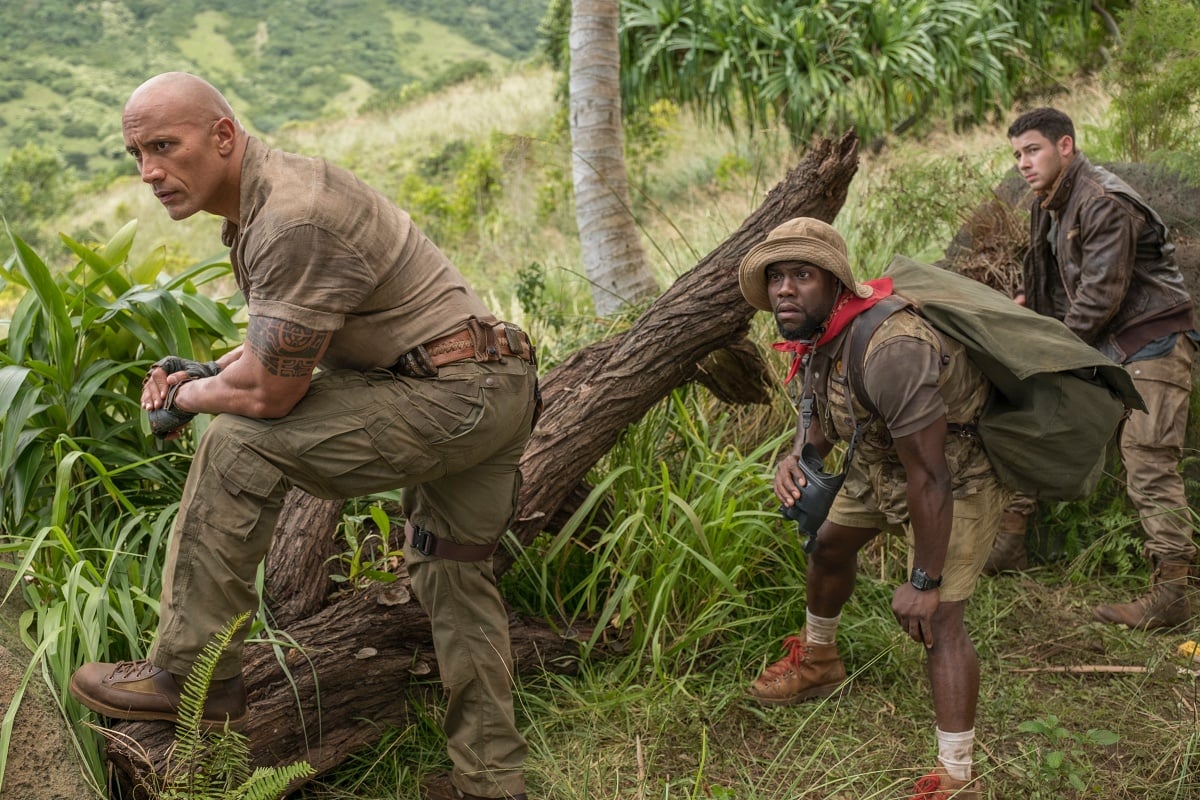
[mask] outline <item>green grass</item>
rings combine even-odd
[[[411,70],[420,78],[429,79],[453,64],[476,59],[484,60],[497,69],[508,63],[507,59],[468,40],[460,33],[436,21],[411,15],[399,10],[389,10],[387,15],[393,34],[404,54],[404,63],[412,65]]]
[[[915,779],[935,763],[933,722],[921,648],[899,632],[889,612],[890,595],[900,572],[896,555],[883,565],[889,581],[863,573],[843,616],[839,645],[853,677],[852,689],[840,699],[784,708],[762,709],[745,697],[745,686],[762,667],[779,656],[779,637],[803,623],[795,552],[779,550],[779,561],[762,566],[779,584],[760,588],[754,608],[746,608],[695,657],[656,669],[653,658],[631,665],[628,656],[595,654],[572,676],[547,674],[523,680],[518,693],[519,716],[532,750],[527,769],[531,797],[577,800],[675,798],[740,798],[744,800],[783,800],[797,798],[905,798]],[[1168,634],[1118,630],[1090,621],[1090,605],[1138,591],[1141,582],[1104,576],[1081,584],[1070,579],[1069,564],[1058,564],[1025,574],[984,580],[969,608],[968,621],[981,657],[982,677],[975,758],[995,797],[1146,799],[1188,798],[1198,791],[1197,679],[1174,654],[1177,644],[1197,631]],[[414,796],[419,775],[449,768],[432,719],[386,738],[381,745],[304,791],[305,799],[363,798],[390,800]],[[1022,728],[1051,718],[1081,742],[1058,742]],[[1061,674],[1053,668],[1115,665],[1145,672]],[[1085,736],[1096,729],[1119,736],[1116,745],[1089,744]],[[1089,789],[1075,794],[1065,775],[1075,774]]]
[[[210,80],[218,80],[217,76],[237,74],[244,70],[239,54],[225,36],[218,31],[218,27],[228,23],[228,15],[218,11],[203,11],[195,16],[192,27],[185,36],[177,37],[173,42],[183,56],[195,64],[200,74],[213,76]]]

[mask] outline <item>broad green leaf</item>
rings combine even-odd
[[[0,423],[5,422],[19,426],[23,426],[25,420],[5,420],[14,398],[22,387],[30,371],[27,367],[10,365],[0,368]]]
[[[165,288],[173,290],[182,290],[189,284],[200,285],[225,276],[229,274],[232,268],[227,255],[212,257],[197,263],[169,281]]]
[[[13,363],[21,363],[37,342],[37,323],[41,316],[37,295],[32,292],[26,292],[18,303],[9,324],[6,344],[7,356]]]
[[[127,260],[135,237],[138,221],[134,219],[124,225],[102,248],[102,257],[111,264],[121,264]]]
[[[151,285],[156,281],[161,274],[166,263],[166,248],[163,244],[152,249],[143,261],[133,267],[131,271],[131,278],[136,284]]]
[[[207,326],[207,328],[227,342],[236,342],[241,340],[242,334],[226,308],[201,295],[183,294],[178,298],[187,313]]]
[[[86,407],[93,403],[99,390],[111,377],[128,369],[128,364],[113,362],[106,359],[89,364],[68,393],[67,424],[73,427],[75,422]],[[137,413],[138,409],[135,404],[132,408],[124,409],[129,413]]]
[[[91,267],[96,276],[96,280],[101,281],[114,296],[122,294],[130,289],[129,281],[120,271],[120,260],[114,261],[89,247],[76,241],[64,234],[60,234],[60,238],[80,259],[83,263]]]
[[[19,237],[11,236],[13,243],[16,248],[20,266],[41,303],[43,312],[48,318],[51,357],[56,361],[60,369],[67,370],[73,365],[77,338],[65,301],[64,296],[45,264]]]
[[[146,319],[154,333],[160,341],[166,352],[186,358],[194,358],[193,347],[186,318],[181,307],[175,297],[169,292],[159,289],[136,288],[122,297],[121,301],[138,310]]]

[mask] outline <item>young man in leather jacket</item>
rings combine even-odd
[[[1149,413],[1134,412],[1124,425],[1119,444],[1127,476],[1127,492],[1141,518],[1146,538],[1144,548],[1154,576],[1148,593],[1130,602],[1100,605],[1093,612],[1098,620],[1141,628],[1174,627],[1192,619],[1187,580],[1196,552],[1183,478],[1178,471],[1186,430],[1196,336],[1192,301],[1174,257],[1174,245],[1160,216],[1123,180],[1089,161],[1076,147],[1074,123],[1066,114],[1053,108],[1038,108],[1020,115],[1007,131],[1016,165],[1034,193],[1030,223],[1030,246],[1023,265],[1023,288],[1015,299],[1035,311],[1060,319],[1083,340],[1128,369]],[[1006,546],[1003,533],[996,548]]]

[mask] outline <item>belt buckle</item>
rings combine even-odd
[[[432,532],[422,529],[414,525],[412,535],[412,546],[416,551],[425,556],[433,556],[436,548],[436,537]]]

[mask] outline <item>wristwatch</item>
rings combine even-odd
[[[943,579],[939,577],[935,579],[929,577],[923,568],[918,567],[914,567],[911,574],[910,583],[917,589],[921,591],[926,591],[940,587]]]

